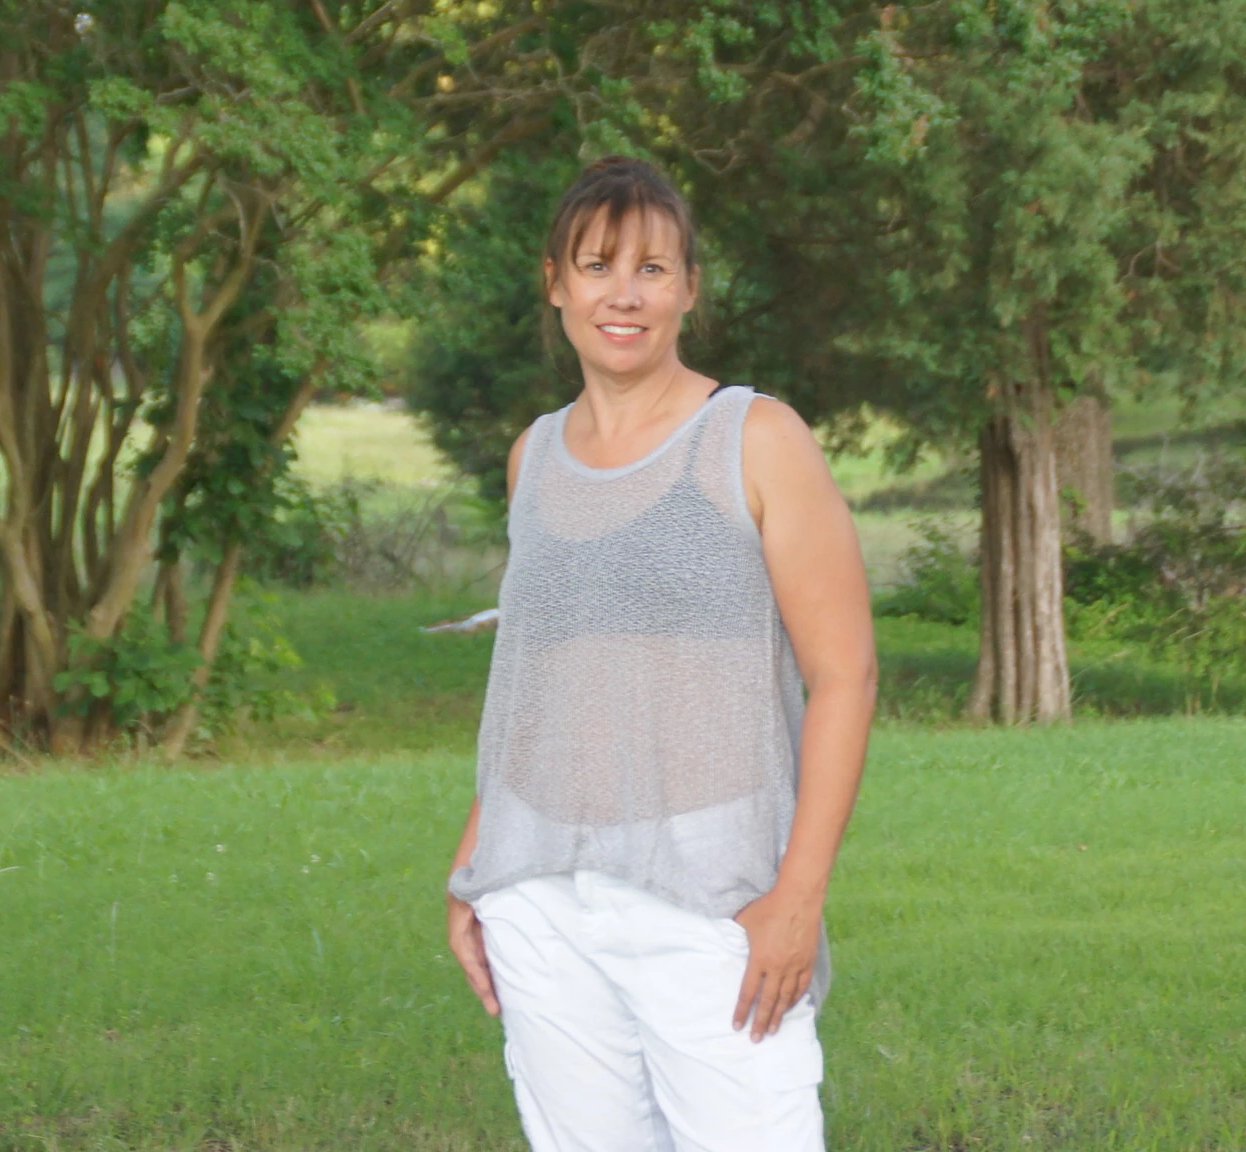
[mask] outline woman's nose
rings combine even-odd
[[[638,279],[634,273],[626,272],[618,272],[613,279],[611,286],[611,302],[615,307],[632,308],[639,306],[640,298]]]

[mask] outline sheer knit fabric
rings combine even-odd
[[[773,886],[794,816],[804,688],[781,620],[742,483],[742,437],[753,390],[735,386],[718,393],[650,455],[626,467],[594,470],[573,458],[564,443],[568,407],[538,419],[529,434],[509,514],[510,556],[499,599],[500,617],[478,743],[479,835],[470,864],[451,877],[451,892],[467,901],[532,876],[588,869],[607,873],[694,912],[728,918]],[[819,1002],[830,978],[825,945],[813,992]]]

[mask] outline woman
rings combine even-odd
[[[516,442],[509,459],[511,553],[500,599],[501,617],[479,740],[478,792],[454,864],[449,897],[450,946],[487,1011],[503,1018],[507,1061],[526,1133],[536,1152],[683,1150],[812,1152],[824,1148],[818,1092],[823,1060],[813,1024],[830,975],[822,916],[828,879],[858,791],[874,698],[875,666],[866,580],[851,519],[810,430],[788,406],[743,387],[722,387],[682,363],[677,343],[683,319],[696,304],[700,279],[689,209],[666,179],[646,163],[614,156],[587,169],[565,195],[551,229],[544,266],[548,297],[580,362],[584,388],[572,405],[537,420]]]

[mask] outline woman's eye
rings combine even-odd
[[[664,273],[665,269],[662,265],[658,264],[651,263],[643,265],[642,271],[649,275],[660,275]]]
[[[586,272],[597,273],[603,272],[606,267],[603,261],[592,261],[586,263],[583,267]]]

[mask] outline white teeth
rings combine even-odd
[[[644,327],[634,326],[602,325],[601,330],[609,334],[626,335],[634,335],[644,331]]]

